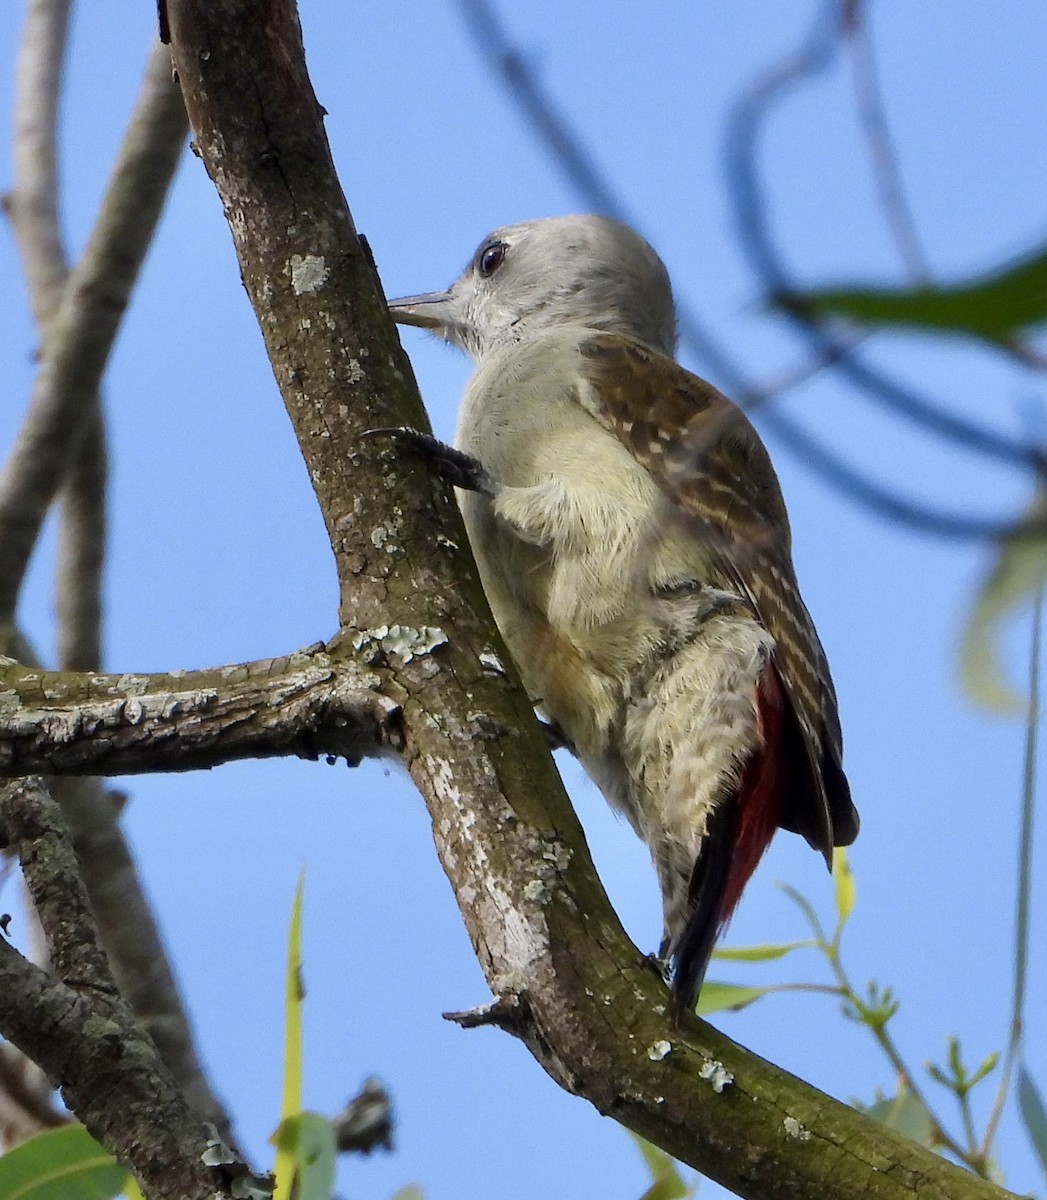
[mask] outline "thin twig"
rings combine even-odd
[[[802,304],[789,300],[803,291],[789,274],[772,238],[766,198],[757,169],[759,141],[768,116],[790,91],[808,82],[830,66],[836,55],[842,19],[841,0],[826,0],[802,45],[765,73],[735,104],[729,120],[725,148],[725,166],[741,242],[767,294],[778,298],[782,311],[810,343],[815,354],[834,356],[835,369],[883,407],[938,436],[997,460],[1040,470],[1045,463],[1041,450],[968,421],[935,401],[904,386],[866,365],[845,343]]]
[[[882,210],[911,283],[915,285],[929,285],[931,272],[904,189],[896,149],[890,134],[863,1],[856,0],[848,6],[842,25],[842,32],[851,51],[850,57],[856,105]]]
[[[1032,852],[1036,789],[1036,774],[1041,703],[1041,668],[1044,604],[1044,590],[1042,586],[1036,592],[1033,609],[1029,670],[1029,703],[1026,718],[1023,782],[1018,861],[1012,1001],[1009,1035],[999,1083],[980,1149],[982,1157],[988,1160],[1010,1087],[1015,1067],[1021,1056],[1027,977],[1031,892]]]

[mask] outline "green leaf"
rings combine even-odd
[[[826,942],[822,927],[816,911],[810,901],[798,891],[789,885],[779,881],[777,886],[799,907],[804,914],[819,944]]]
[[[1020,1113],[1028,1134],[1040,1161],[1041,1166],[1047,1178],[1047,1111],[1042,1096],[1024,1064],[1019,1066],[1017,1078],[1017,1095]]]
[[[1009,262],[1003,269],[947,287],[825,289],[786,298],[821,313],[839,315],[868,324],[907,327],[934,332],[975,336],[994,343],[1004,342],[1023,330],[1047,320],[1047,247],[1039,246],[1022,258]]]
[[[1030,535],[1027,531],[1034,526],[1042,528],[1047,521],[1047,494],[1039,493],[1014,532],[998,542],[995,561],[975,600],[963,637],[960,659],[962,681],[966,691],[974,701],[989,709],[1006,714],[1024,713],[1027,705],[1006,680],[1001,663],[1000,636],[1006,620],[1019,606],[1032,600],[1047,581],[1047,537]]]
[[[129,1178],[127,1173],[91,1136],[81,1125],[71,1124],[36,1135],[0,1156],[0,1196],[5,1200],[110,1200],[122,1191]]]
[[[688,1186],[680,1175],[676,1161],[668,1154],[636,1134],[630,1134],[643,1156],[652,1178],[652,1185],[643,1194],[640,1200],[687,1200],[695,1194],[694,1188]]]
[[[934,1145],[934,1122],[925,1105],[910,1092],[903,1090],[893,1098],[881,1099],[865,1110],[867,1115],[882,1124],[925,1146],[930,1147]]]
[[[849,862],[849,858],[845,847],[835,847],[833,854],[833,876],[835,887],[835,898],[838,922],[837,933],[842,930],[854,908],[856,900],[856,886]]]
[[[773,987],[748,987],[707,981],[703,984],[695,1012],[700,1016],[705,1016],[718,1011],[727,1010],[737,1011],[747,1006],[773,990]]]
[[[731,961],[757,962],[778,960],[796,949],[813,948],[817,943],[809,940],[783,944],[770,944],[745,947],[721,947],[714,951],[713,958]]]
[[[416,1185],[412,1184],[399,1189],[391,1198],[391,1200],[424,1200],[422,1189]]]
[[[983,1080],[995,1069],[999,1062],[1000,1056],[999,1052],[994,1051],[989,1054],[973,1074],[968,1081],[968,1086],[972,1087]]]
[[[291,1163],[292,1179],[297,1179],[296,1200],[332,1200],[337,1152],[335,1137],[329,1121],[321,1115],[308,1111],[283,1119],[277,1133],[276,1139],[279,1150]]]
[[[281,1135],[281,1131],[288,1132],[290,1119],[297,1117],[302,1111],[302,1002],[304,998],[301,955],[301,933],[304,874],[299,877],[293,904],[288,941],[285,987],[285,1056],[280,1130],[276,1139],[277,1147],[275,1174],[274,1200],[291,1200],[296,1168],[296,1138]]]

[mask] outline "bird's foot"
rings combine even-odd
[[[548,747],[551,751],[566,749],[573,754],[577,753],[574,745],[568,737],[560,724],[555,721],[539,718],[539,725],[547,743]]]
[[[421,458],[432,471],[452,486],[494,498],[498,491],[498,485],[478,459],[438,439],[432,435],[409,427],[394,427],[367,430],[362,434],[363,439],[368,440],[379,437],[393,438],[397,445]]]
[[[660,948],[658,954],[650,953],[643,956],[643,963],[649,969],[663,982],[668,986],[672,987],[672,966],[671,961]]]

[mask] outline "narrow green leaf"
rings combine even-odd
[[[948,1064],[955,1080],[961,1083],[966,1083],[966,1070],[962,1060],[961,1046],[958,1038],[954,1035],[950,1035],[947,1039],[947,1046]]]
[[[974,336],[996,343],[1004,341],[1025,329],[1047,320],[1047,248],[1039,246],[1020,260],[1013,260],[1002,269],[949,287],[900,289],[856,288],[819,290],[790,298],[819,312],[840,315],[869,324],[908,327],[933,332]]]
[[[1026,711],[1027,705],[1007,681],[1001,663],[1000,636],[1006,620],[1021,605],[1031,601],[1047,581],[1047,538],[1021,532],[1032,527],[1042,527],[1047,520],[1047,495],[1041,493],[1036,496],[1014,533],[998,541],[995,561],[976,598],[966,624],[960,655],[961,677],[966,691],[974,701],[989,709],[1010,715]]]
[[[865,1110],[867,1115],[882,1124],[925,1146],[930,1147],[934,1144],[934,1123],[925,1105],[911,1093],[903,1090],[895,1097],[880,1100]]]
[[[993,1071],[994,1071],[1000,1060],[1000,1053],[995,1051],[989,1054],[969,1079],[968,1086],[972,1087],[983,1080]]]
[[[853,911],[856,900],[856,884],[850,867],[848,854],[844,847],[835,847],[833,854],[833,876],[835,887],[835,897],[838,923],[837,932],[841,931]]]
[[[78,1124],[71,1124],[33,1136],[0,1157],[0,1196],[5,1200],[108,1200],[119,1195],[129,1180],[127,1172]]]
[[[275,1174],[274,1200],[291,1200],[295,1175],[297,1138],[287,1123],[302,1112],[302,1003],[304,996],[301,955],[301,931],[304,879],[304,873],[299,878],[293,903],[288,942],[285,988],[285,1051],[281,1126],[278,1132]]]
[[[797,890],[788,884],[779,881],[777,885],[782,891],[787,896],[801,909],[808,921],[813,933],[820,943],[826,940],[818,915],[810,901]]]
[[[756,962],[777,960],[795,950],[815,947],[816,943],[810,940],[781,944],[769,944],[744,947],[721,947],[714,951],[713,958],[730,961],[739,961]]]
[[[1038,1088],[1023,1063],[1018,1069],[1017,1082],[1017,1095],[1020,1113],[1027,1132],[1040,1161],[1041,1166],[1047,1178],[1047,1109]]]
[[[957,1082],[955,1076],[946,1074],[942,1069],[932,1062],[927,1062],[926,1068],[930,1076],[940,1085],[951,1091],[955,1091]]]
[[[706,981],[703,985],[695,1011],[700,1016],[705,1016],[718,1011],[727,1010],[737,1011],[747,1006],[773,990],[773,987],[749,987]]]

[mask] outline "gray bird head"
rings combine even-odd
[[[529,221],[498,229],[482,242],[465,271],[447,291],[400,298],[388,303],[395,321],[426,328],[470,354],[477,362],[490,351],[549,329],[569,325],[628,335],[672,356],[676,341],[674,300],[667,271],[652,247],[630,228],[605,216],[579,215]]]

